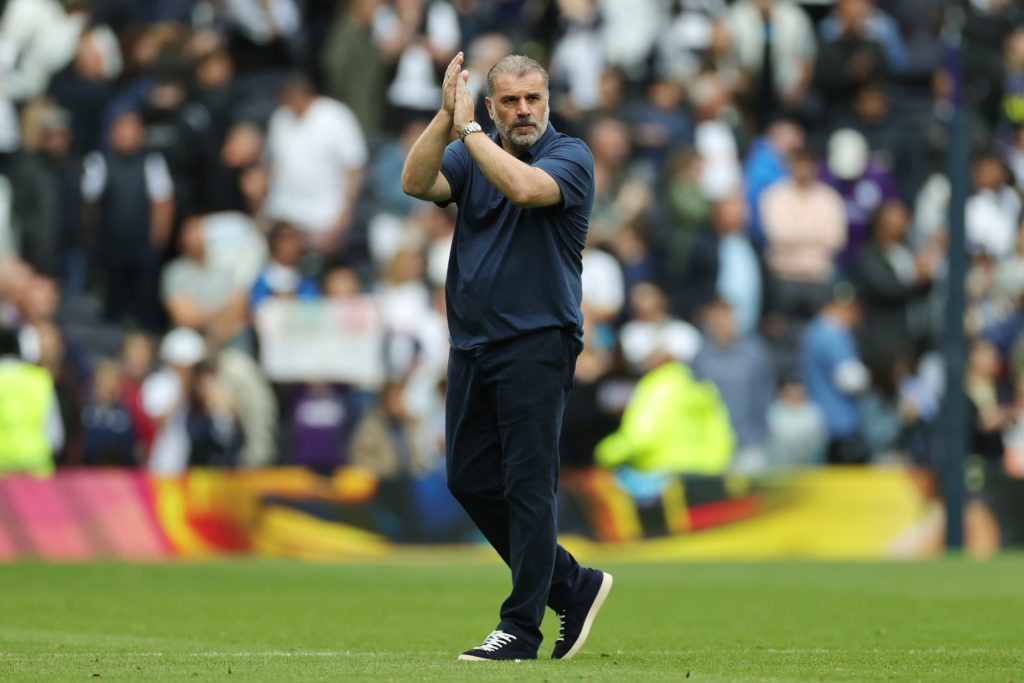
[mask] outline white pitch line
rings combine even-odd
[[[880,649],[806,648],[756,648],[708,648],[681,650],[617,650],[614,655],[667,656],[679,656],[749,654],[794,655],[816,654],[837,655],[841,654],[912,655],[930,656],[934,655],[963,656],[981,654],[1021,654],[1022,648],[977,648],[955,649],[940,648],[924,649]],[[405,652],[357,651],[286,651],[272,650],[268,651],[211,651],[184,653],[170,653],[158,651],[133,652],[73,653],[45,653],[23,654],[0,652],[0,657],[13,658],[45,657],[72,658],[143,657],[266,658],[321,657],[325,658],[340,657],[450,656],[450,651]]]

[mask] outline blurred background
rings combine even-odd
[[[1024,1],[1006,0],[0,0],[0,559],[185,556],[242,552],[328,558],[387,553],[394,544],[480,541],[445,487],[443,413],[448,346],[443,289],[455,213],[403,195],[398,179],[406,152],[440,104],[440,74],[461,49],[483,123],[486,70],[510,51],[533,55],[550,69],[553,127],[584,139],[593,151],[597,191],[584,261],[585,344],[563,425],[560,517],[567,539],[583,548],[617,547],[640,556],[919,556],[940,553],[946,541],[946,498],[964,515],[963,544],[977,556],[1024,543],[1024,202]],[[963,292],[966,339],[947,333]],[[958,194],[965,200],[964,222],[949,239]],[[967,150],[963,163],[948,162],[953,148]]]

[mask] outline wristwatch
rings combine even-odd
[[[473,133],[479,132],[483,131],[482,127],[479,123],[475,121],[471,121],[460,131],[459,136],[460,141],[464,141],[467,136]]]

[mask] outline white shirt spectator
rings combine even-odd
[[[330,230],[348,207],[349,172],[361,170],[367,162],[367,151],[363,134],[355,117],[346,105],[323,97],[318,97],[300,118],[287,107],[279,107],[272,116],[269,124],[266,148],[271,167],[266,210],[272,218],[288,221],[303,230],[322,233]]]
[[[243,33],[257,44],[268,44],[278,36],[289,37],[297,33],[301,26],[301,15],[294,0],[223,0],[224,16]]]
[[[86,25],[87,15],[83,12],[67,13],[59,0],[10,0],[0,20],[0,70],[6,95],[17,101],[27,100],[42,95],[46,90],[51,76],[69,64],[77,49],[78,39]]]
[[[634,370],[645,370],[645,360],[656,351],[666,351],[677,361],[687,364],[691,362],[699,350],[701,342],[701,337],[697,329],[685,321],[669,318],[658,322],[646,322],[635,320],[624,325],[620,334],[620,342],[625,359]]]
[[[164,369],[154,373],[145,379],[141,388],[142,407],[147,416],[161,422],[152,447],[148,465],[151,472],[158,476],[169,477],[178,476],[187,469],[190,445],[186,424],[187,410],[183,402],[181,381],[177,373],[169,369]]]
[[[583,252],[582,295],[583,306],[605,316],[615,316],[621,311],[625,300],[625,288],[622,267],[613,255],[598,249],[587,249]]]
[[[1022,207],[1020,196],[1008,186],[1003,186],[999,190],[985,189],[978,192],[968,199],[965,208],[966,232],[968,247],[973,251],[983,252],[997,259],[1007,256],[1013,252],[1016,243],[1017,229],[1020,220]]]
[[[596,30],[580,26],[573,26],[557,43],[553,52],[551,64],[551,78],[565,87],[574,104],[584,111],[591,111],[599,105],[601,76],[605,66],[605,62],[601,45],[601,37]]]
[[[434,110],[439,106],[441,95],[440,85],[437,78],[430,49],[414,40],[402,52],[398,59],[395,77],[388,89],[387,96],[390,103],[398,107],[421,110]],[[423,35],[433,50],[454,55],[459,45],[461,37],[457,12],[448,2],[438,1],[427,4]],[[378,44],[387,42],[403,29],[401,20],[392,7],[383,3],[374,15],[373,29]]]
[[[734,135],[729,125],[721,121],[712,120],[702,122],[695,127],[695,147],[704,161],[698,184],[703,195],[712,200],[721,199],[737,191],[742,185],[742,168],[739,160],[738,149]]]
[[[813,62],[816,56],[816,38],[813,26],[805,11],[791,0],[776,0],[771,6],[770,15],[774,77],[777,90],[781,93],[791,92],[799,85],[805,65]],[[765,33],[761,11],[753,0],[741,0],[730,7],[728,18],[728,27],[733,38],[734,48],[741,64],[746,71],[757,74],[761,72],[763,65]]]
[[[646,63],[660,32],[665,18],[660,0],[599,0],[599,5],[604,21],[603,26],[604,52],[609,63],[620,67],[630,76],[643,75]]]

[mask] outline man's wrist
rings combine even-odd
[[[465,142],[466,137],[472,133],[483,132],[482,126],[474,120],[471,120],[458,129],[459,131],[459,137],[461,141]]]

